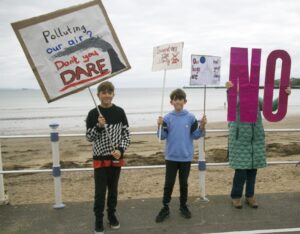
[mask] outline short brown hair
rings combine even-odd
[[[186,100],[186,93],[181,89],[176,89],[172,91],[170,95],[170,99],[173,100],[179,99],[182,100],[182,99]]]
[[[97,88],[97,93],[100,94],[98,93],[106,91],[110,92],[114,92],[114,88],[115,89],[113,84],[112,83],[108,81],[103,81],[105,82],[100,83],[98,87]]]

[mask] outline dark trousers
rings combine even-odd
[[[246,191],[245,196],[248,197],[253,197],[254,195],[255,187],[255,183],[256,179],[257,169],[236,169],[235,172],[233,180],[233,182],[231,194],[231,198],[235,199],[237,198],[241,198],[243,193],[244,184],[246,183]]]
[[[94,211],[96,219],[97,220],[102,221],[105,204],[106,190],[108,188],[107,207],[108,215],[112,214],[116,211],[118,191],[118,184],[121,168],[119,167],[104,167],[102,168],[98,168],[94,170],[95,190]]]
[[[164,206],[168,206],[171,200],[171,197],[176,178],[177,172],[178,171],[179,171],[179,175],[180,195],[180,204],[181,206],[185,206],[187,202],[188,194],[188,179],[190,171],[191,163],[192,162],[178,162],[170,161],[166,160],[166,168],[165,181],[163,199],[163,204]]]

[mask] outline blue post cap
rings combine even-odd
[[[59,126],[59,124],[53,123],[49,125],[50,128],[54,130],[58,128]]]
[[[52,173],[53,177],[60,177],[61,175],[61,170],[60,166],[57,166],[52,168]]]
[[[198,167],[199,171],[205,171],[206,169],[206,161],[198,161]]]

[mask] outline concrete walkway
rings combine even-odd
[[[121,225],[121,229],[117,230],[111,230],[105,221],[105,233],[129,234],[162,233],[182,234],[227,232],[268,229],[299,228],[298,232],[293,229],[293,233],[300,233],[300,193],[257,194],[257,199],[260,205],[259,209],[253,209],[245,205],[241,211],[232,207],[228,196],[209,196],[210,203],[201,203],[198,198],[193,197],[189,199],[189,205],[193,216],[189,221],[180,216],[178,209],[179,203],[177,198],[173,198],[170,206],[171,210],[171,215],[165,222],[158,224],[154,222],[155,217],[161,208],[161,199],[132,200],[120,201],[118,205],[118,215]],[[77,203],[66,203],[66,207],[62,209],[53,209],[51,204],[15,205],[17,206],[9,205],[0,206],[0,234],[10,233],[9,234],[19,233],[26,234],[54,234],[79,233],[77,234],[93,233],[94,221],[91,202],[79,202]],[[282,233],[288,233],[284,231]]]

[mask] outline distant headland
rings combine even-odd
[[[292,89],[300,89],[300,78],[295,78],[293,76],[290,80],[290,84]],[[201,89],[205,87],[203,86],[185,86],[182,88],[187,89]],[[206,85],[206,88],[211,89],[225,89],[225,87],[223,86],[212,86],[208,85],[207,87]],[[274,84],[274,88],[277,89],[279,88],[280,80],[275,80]],[[264,86],[259,86],[260,89],[264,89]]]

